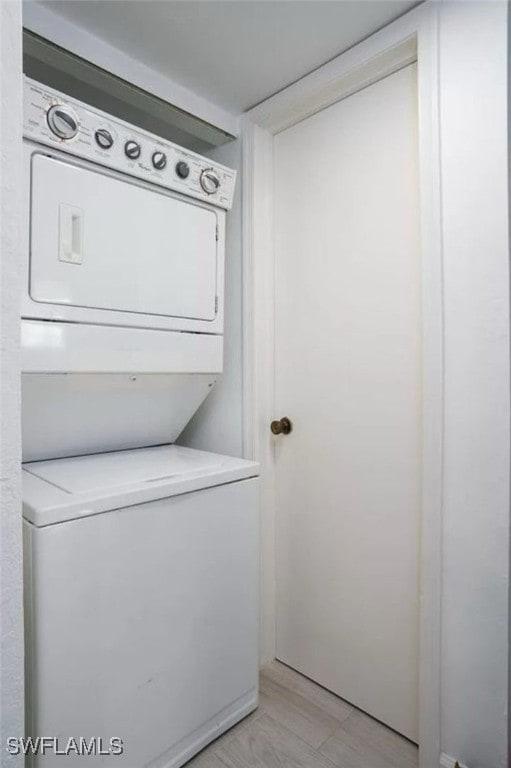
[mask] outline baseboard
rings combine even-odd
[[[455,768],[456,760],[443,752],[440,757],[440,768]],[[459,768],[468,768],[463,764],[458,762]]]
[[[258,705],[258,688],[253,688],[230,704],[223,710],[217,713],[209,720],[157,758],[147,764],[146,768],[179,768],[185,764],[201,750],[246,716],[256,709]]]

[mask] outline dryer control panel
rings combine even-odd
[[[32,80],[25,78],[24,89],[24,135],[26,139],[57,148],[62,151],[192,197],[228,210],[232,207],[236,172],[209,159],[108,115]]]

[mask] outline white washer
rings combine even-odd
[[[110,758],[99,755],[86,758],[88,767],[110,764],[125,768],[176,768],[257,706],[258,479],[255,463],[174,446],[165,446],[24,464],[23,479],[26,584],[28,735],[58,736],[61,751],[70,737],[102,738],[104,749],[112,736],[123,740],[124,755]],[[36,760],[37,768],[82,764],[84,757],[57,757],[49,752]]]
[[[69,739],[123,739],[123,756],[89,755],[87,765],[113,764],[127,768],[178,768],[206,744],[257,706],[258,566],[257,464],[171,445],[214,385],[223,363],[225,211],[231,207],[236,173],[27,79],[25,86],[26,241],[22,303],[22,374],[23,484],[25,551],[27,732],[31,737],[55,736],[62,751]],[[39,768],[58,768],[64,759],[48,750],[34,759]],[[83,757],[68,755],[64,764],[83,764]]]

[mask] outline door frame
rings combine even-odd
[[[243,370],[244,392],[243,424],[245,457],[260,461],[261,468],[261,663],[274,659],[275,652],[275,487],[273,444],[268,423],[275,417],[274,402],[274,266],[272,216],[273,200],[273,139],[276,134],[413,62],[417,63],[422,275],[422,400],[423,414],[420,581],[419,674],[419,768],[438,766],[440,759],[440,703],[442,588],[443,424],[444,420],[443,375],[443,296],[440,169],[439,68],[438,62],[439,12],[436,2],[427,2],[251,110],[243,117]]]

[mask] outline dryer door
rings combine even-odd
[[[217,279],[217,216],[213,210],[134,183],[116,178],[48,156],[34,155],[32,159],[30,293],[32,301],[100,310],[111,310],[138,315],[168,317],[213,321],[216,314]]]

